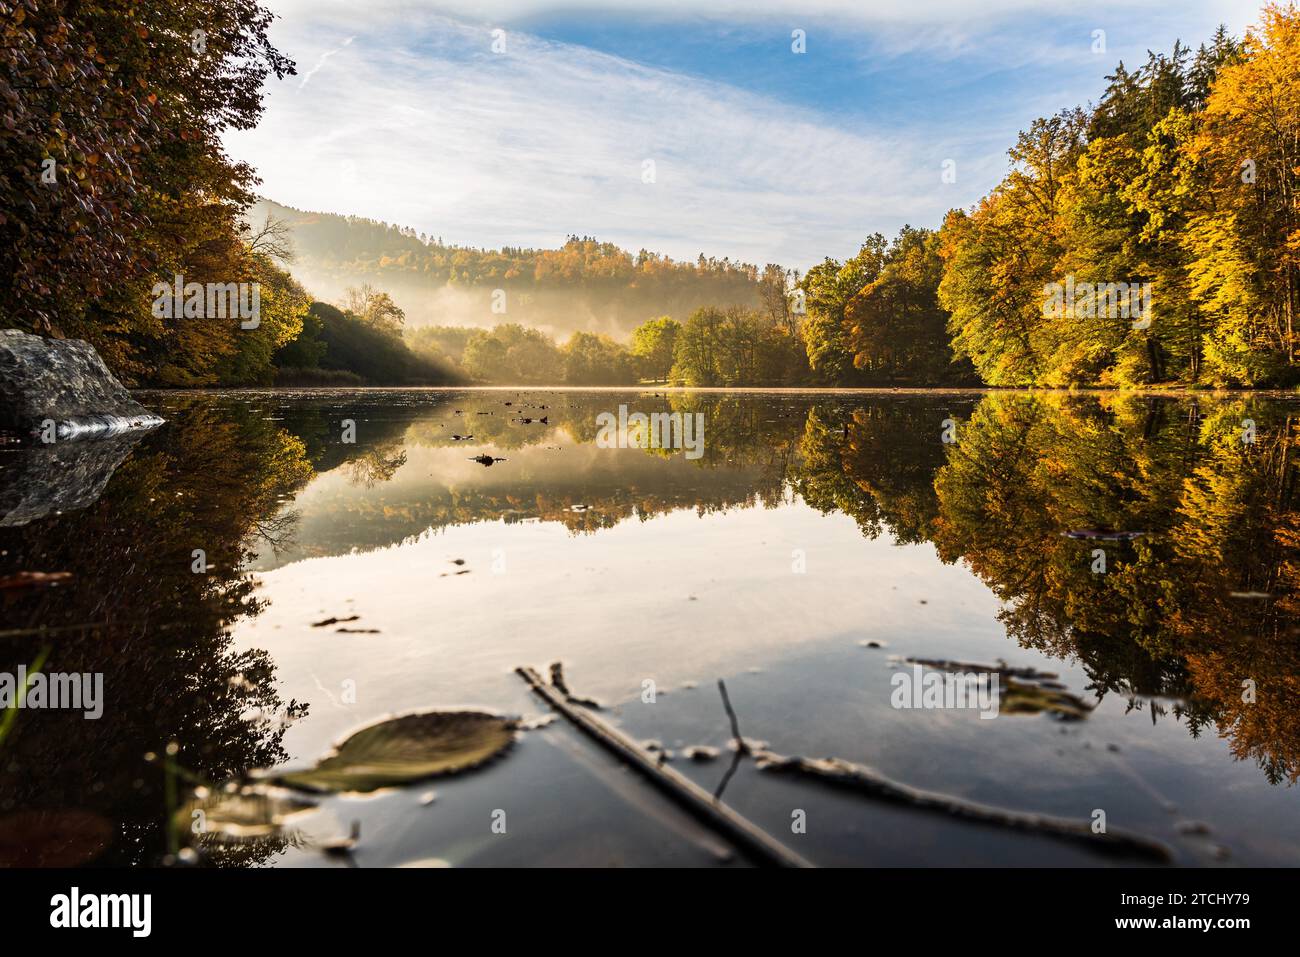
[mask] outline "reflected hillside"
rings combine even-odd
[[[637,393],[527,393],[485,392],[433,397],[404,407],[352,405],[349,412],[326,400],[283,420],[300,435],[318,475],[309,489],[282,512],[297,515],[293,542],[277,549],[264,542],[250,568],[262,571],[304,558],[389,546],[432,530],[475,522],[556,521],[577,534],[685,508],[704,514],[730,508],[781,502],[811,407],[806,398],[761,405],[732,396]],[[703,415],[706,431],[701,457],[690,462],[679,449],[599,448],[597,418],[604,411],[616,414],[620,403],[635,411]],[[342,442],[343,419],[356,420],[355,443]],[[470,459],[482,453],[505,459],[488,468]]]

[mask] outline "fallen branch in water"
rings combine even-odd
[[[515,670],[541,697],[587,735],[641,773],[664,793],[704,824],[727,838],[756,862],[785,867],[812,867],[811,863],[779,843],[764,831],[720,802],[674,769],[658,764],[652,756],[620,731],[586,711],[571,704],[566,694],[546,684],[533,668],[520,667]]]
[[[961,819],[1086,844],[1096,852],[1118,856],[1128,856],[1168,864],[1172,859],[1171,848],[1156,839],[1120,830],[1095,833],[1087,822],[1035,813],[1011,810],[917,788],[893,780],[869,768],[836,758],[818,759],[787,757],[765,751],[755,754],[760,770],[796,773],[815,778],[828,784],[852,790],[883,800],[921,810],[939,811]]]
[[[723,680],[719,679],[718,684],[724,707],[730,722],[736,753],[740,755],[749,755],[752,751],[743,738],[740,731],[737,716],[732,706]]]
[[[566,701],[595,710],[602,710],[601,704],[593,699],[575,696],[568,687],[563,672],[563,663],[558,661],[550,665],[550,673],[551,685],[563,695]]]
[[[751,750],[743,738],[740,731],[737,717],[729,699],[724,681],[720,677],[718,684],[724,707],[730,722],[734,743],[734,751],[731,763],[713,794],[714,800],[719,800],[743,759],[751,754]]]

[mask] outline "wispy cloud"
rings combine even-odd
[[[707,0],[485,0],[368,0],[363,11],[366,17],[416,17],[431,11],[480,23],[513,24],[559,11],[597,15],[613,12],[681,21],[708,20],[744,23],[760,19],[807,20],[834,20],[853,26],[924,25],[951,26],[955,33],[1000,21],[1044,21],[1080,10],[1079,0],[910,0]],[[1176,8],[1181,14],[1194,16],[1199,10],[1212,9],[1236,21],[1232,26],[1241,26],[1258,12],[1261,4],[1255,0],[1188,0],[1172,6],[1167,0],[1089,0],[1088,11],[1097,18],[1114,22]],[[352,0],[270,0],[271,7],[286,16],[350,17],[362,9]]]
[[[504,53],[492,53],[492,29],[430,18],[403,26],[403,40],[363,36],[350,55],[348,69],[325,71],[309,87],[271,92],[267,115],[257,130],[230,136],[230,150],[259,168],[266,195],[295,206],[368,215],[477,245],[556,244],[568,233],[593,234],[636,248],[644,246],[691,258],[698,252],[803,265],[820,250],[842,254],[855,248],[868,231],[909,220],[935,222],[948,207],[970,201],[976,194],[940,181],[940,164],[958,149],[940,138],[917,140],[883,131],[847,130],[740,90],[645,66],[585,49],[510,32]]]
[[[351,45],[355,37],[350,36],[338,47],[327,51],[319,56],[316,62],[310,70],[303,74],[299,83],[299,89],[305,87],[313,76],[322,68],[327,60]]]
[[[947,209],[971,204],[1000,177],[1015,130],[1036,116],[1087,101],[1121,53],[1141,55],[1151,34],[1142,23],[1171,14],[1161,1],[1105,2],[1088,8],[1110,35],[1112,50],[1102,59],[1089,54],[1087,32],[1071,21],[1063,44],[1060,19],[1078,7],[1074,0],[993,0],[976,6],[951,0],[878,3],[814,0],[793,13],[785,2],[713,0],[706,6],[711,23],[733,16],[717,55],[750,56],[741,69],[711,72],[698,64],[659,65],[531,34],[527,24],[555,6],[540,0],[453,0],[438,7],[461,16],[442,16],[405,0],[374,0],[363,8],[336,0],[272,0],[282,15],[273,35],[285,52],[312,66],[295,86],[272,86],[265,118],[256,130],[230,134],[228,148],[260,170],[265,195],[297,207],[372,216],[474,246],[556,245],[572,232],[691,259],[698,253],[805,267],[825,255],[848,256],[871,231],[891,232],[904,222],[935,226]],[[848,37],[861,55],[860,92],[811,54],[794,68],[785,44],[745,47],[746,37],[773,31],[763,18],[781,21],[774,37],[788,37],[788,23],[822,20],[812,40]],[[1200,39],[1219,18],[1236,28],[1254,18],[1255,3],[1192,1],[1178,16],[1194,21],[1189,39]],[[684,31],[701,22],[701,5],[667,0],[629,0],[615,9],[625,18],[634,13]],[[506,52],[492,52],[494,29],[506,29]],[[942,182],[942,163],[956,161],[957,183]],[[579,0],[564,10],[606,9],[609,5]],[[780,67],[778,84],[748,81]],[[347,47],[346,65],[320,68]],[[802,82],[802,103],[783,83]]]

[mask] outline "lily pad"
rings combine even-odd
[[[515,740],[516,720],[488,713],[468,711],[438,711],[401,715],[366,727],[351,735],[311,769],[280,774],[273,778],[275,783],[312,792],[366,792],[412,783],[426,778],[457,773],[482,765],[507,749]]]

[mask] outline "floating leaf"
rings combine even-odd
[[[318,805],[288,791],[252,786],[241,786],[198,795],[177,813],[175,824],[179,831],[189,830],[223,843],[243,843],[279,834],[290,818],[316,809]]]
[[[1080,698],[1064,690],[1008,678],[1000,699],[1000,712],[1004,714],[1028,714],[1047,713],[1062,720],[1070,721],[1084,719],[1091,713],[1091,707]]]
[[[385,720],[357,731],[311,769],[277,775],[273,780],[281,785],[317,792],[365,792],[411,783],[425,778],[461,772],[483,764],[508,748],[515,738],[516,720],[482,712],[447,711],[410,714]]]

